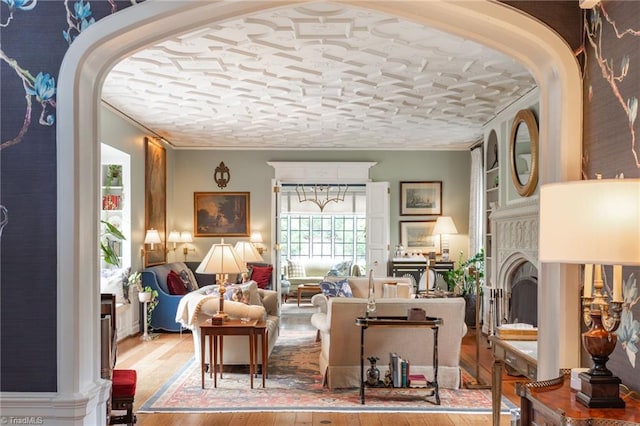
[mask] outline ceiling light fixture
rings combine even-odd
[[[323,211],[324,207],[330,202],[336,202],[336,203],[344,201],[348,189],[348,185],[344,184],[330,185],[332,184],[324,184],[302,185],[298,184],[296,187],[296,194],[297,192],[299,202],[311,202],[315,204]]]

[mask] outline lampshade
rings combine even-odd
[[[255,247],[251,242],[245,241],[238,241],[235,246],[235,250],[238,254],[241,259],[246,263],[251,262],[263,262],[264,260]]]
[[[144,243],[145,244],[160,244],[161,242],[160,236],[158,231],[155,229],[150,229],[146,231],[146,233]]]
[[[579,181],[542,185],[540,192],[539,256],[540,261],[554,263],[628,265],[640,265],[640,185],[640,179],[608,179]]]
[[[180,233],[180,241],[184,243],[189,243],[193,241],[192,235],[190,232],[184,231]]]
[[[229,244],[225,244],[223,238],[220,244],[213,244],[211,248],[195,272],[203,274],[235,274],[244,272],[247,270],[243,261],[233,247]]]
[[[180,233],[177,231],[175,230],[170,232],[168,238],[167,237],[167,242],[174,243],[180,242]]]
[[[456,227],[451,217],[447,216],[440,216],[437,220],[433,230],[433,235],[443,234],[447,235],[452,234],[457,234],[458,232]]]
[[[263,241],[261,234],[259,231],[255,231],[254,233],[253,231],[250,237],[250,242],[253,243],[262,243]]]

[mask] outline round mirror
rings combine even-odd
[[[538,131],[536,119],[532,111],[528,110],[520,110],[516,115],[511,129],[510,146],[510,165],[512,181],[518,192],[522,196],[530,196],[535,190],[538,179]]]

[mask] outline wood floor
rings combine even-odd
[[[313,412],[250,413],[236,412],[238,413],[187,414],[179,413],[137,414],[138,426],[191,425],[215,425],[246,426],[327,425],[370,426],[381,425],[397,426],[406,425],[488,425],[492,424],[491,415],[397,413],[335,413]],[[138,378],[135,405],[136,410],[143,403],[192,357],[193,353],[192,337],[190,333],[160,333],[157,338],[150,342],[141,342],[137,336],[127,338],[119,343],[117,368],[132,368],[137,370]],[[471,373],[475,374],[475,334],[472,329],[463,342],[461,362]],[[481,345],[480,372],[481,383],[490,383],[490,372],[492,358],[484,338]],[[503,384],[503,394],[515,403],[520,404],[515,395],[513,383],[517,380],[506,375]],[[508,415],[502,415],[500,425],[510,425],[510,419]],[[296,327],[295,321],[287,321],[283,319],[283,327]]]

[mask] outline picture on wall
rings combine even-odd
[[[194,233],[196,237],[222,237],[226,236],[235,237],[248,237],[250,234],[249,224],[250,214],[250,192],[194,192]]]
[[[162,244],[155,245],[155,250],[145,250],[145,266],[151,266],[166,263],[166,257],[165,245],[166,239],[166,152],[164,147],[160,143],[149,138],[145,138],[145,230],[154,229],[158,231]]]
[[[428,181],[426,182],[400,182],[400,215],[406,216],[409,215],[442,215],[442,181]]]
[[[439,254],[441,253],[440,235],[432,235],[436,221],[400,221],[400,238],[401,244],[404,248],[405,252],[409,253],[414,252],[426,255],[432,252]]]

